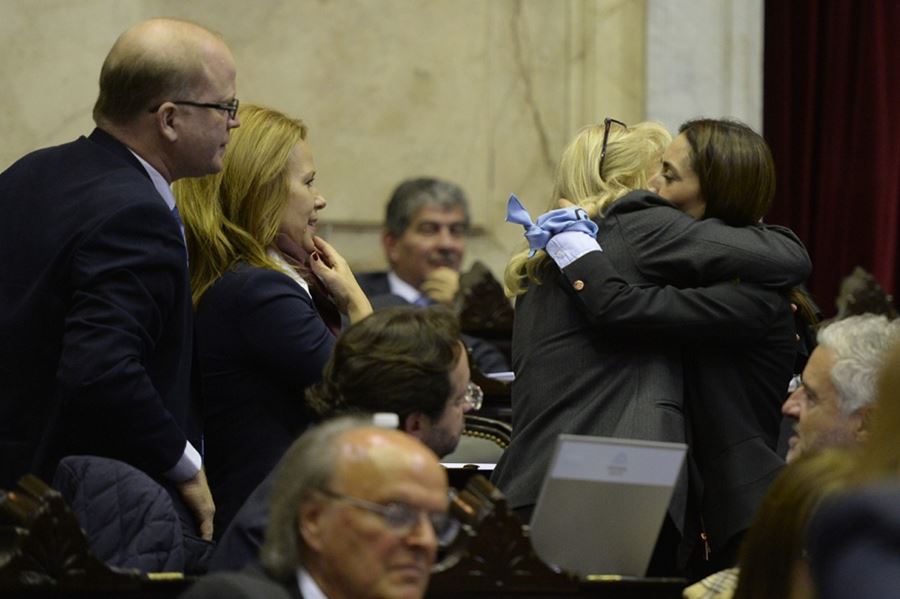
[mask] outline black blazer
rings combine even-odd
[[[302,599],[296,576],[284,581],[277,581],[268,576],[262,568],[255,565],[239,572],[227,572],[207,575],[200,578],[185,592],[181,595],[182,599]]]
[[[224,274],[202,297],[196,314],[196,339],[201,385],[206,471],[216,505],[215,526],[217,539],[248,496],[271,470],[298,435],[303,432],[313,419],[304,399],[305,388],[319,381],[336,339],[316,310],[311,296],[286,274],[274,270],[241,264],[237,268]]]
[[[570,433],[681,442],[688,441],[685,416],[685,368],[681,341],[697,340],[700,348],[719,338],[738,344],[764,339],[781,315],[790,318],[790,309],[780,294],[747,285],[728,283],[701,290],[678,289],[740,278],[778,287],[794,284],[809,274],[809,258],[798,239],[785,229],[757,227],[731,228],[713,220],[697,221],[650,193],[634,192],[614,203],[598,221],[601,252],[588,253],[561,272],[549,261],[541,285],[533,285],[517,300],[513,337],[513,366],[517,376],[512,386],[513,438],[492,476],[514,509],[534,505],[557,435]],[[683,533],[687,518],[687,480],[682,475],[669,509],[674,523]],[[781,389],[786,389],[790,374],[789,363]]]
[[[356,277],[360,286],[370,301],[375,311],[385,307],[411,305],[403,297],[391,293],[389,280],[386,271],[358,273]],[[508,371],[510,367],[506,358],[494,345],[483,339],[463,334],[461,338],[470,350],[474,362],[482,373],[491,373]]]
[[[180,228],[139,162],[120,142],[98,128],[87,138],[28,154],[0,175],[0,256],[3,260],[0,290],[0,486],[7,487],[28,470],[49,479],[61,454],[94,454],[124,461],[157,476],[172,468],[182,455],[191,421],[190,382],[192,343],[192,318],[186,254]]]
[[[360,272],[355,275],[358,283],[364,292],[370,300],[378,296],[391,294],[387,271]]]

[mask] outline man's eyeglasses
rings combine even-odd
[[[604,120],[604,133],[602,143],[600,160],[598,169],[600,178],[605,181],[603,178],[603,167],[605,159],[609,134],[611,125],[613,123],[620,125],[627,130],[627,125],[621,121],[607,117]]]
[[[435,533],[439,545],[444,548],[454,540],[461,526],[458,520],[446,512],[429,512],[401,502],[392,502],[385,504],[381,504],[338,493],[327,489],[320,489],[322,494],[336,500],[345,502],[353,506],[370,512],[379,515],[393,532],[400,535],[409,535],[419,523],[423,513],[426,515]]]
[[[484,394],[481,388],[477,384],[470,382],[467,387],[466,392],[463,398],[464,402],[471,410],[476,411],[482,407]]]
[[[227,112],[230,119],[235,119],[239,106],[239,99],[234,99],[227,102],[220,102],[204,103],[185,100],[175,100],[170,102],[177,105],[186,105],[204,108],[219,109]],[[150,114],[158,111],[161,105],[161,104],[149,110]]]

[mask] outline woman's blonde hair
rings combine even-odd
[[[585,209],[592,218],[598,217],[613,202],[634,189],[646,188],[654,168],[659,162],[663,152],[672,139],[668,131],[660,124],[653,122],[642,122],[625,128],[615,123],[610,123],[602,174],[600,168],[605,127],[602,123],[583,127],[566,148],[559,162],[548,210],[558,208],[558,199],[564,198]],[[540,284],[539,272],[546,259],[546,252],[539,251],[529,259],[527,249],[515,254],[506,267],[504,278],[507,295],[511,297],[524,293],[530,283]]]
[[[229,269],[241,261],[257,267],[279,269],[266,251],[274,245],[288,193],[290,173],[288,167],[290,154],[298,142],[306,138],[307,128],[301,120],[291,118],[277,111],[260,106],[242,104],[238,112],[242,125],[233,131],[224,158],[222,172],[200,178],[179,180],[174,187],[178,207],[184,223],[189,257],[193,305],[197,306],[204,293]]]

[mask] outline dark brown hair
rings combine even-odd
[[[449,310],[439,307],[422,308],[402,306],[381,309],[352,325],[341,334],[325,367],[322,382],[306,391],[307,404],[321,416],[355,412],[393,412],[399,414],[401,424],[410,413],[420,412],[432,420],[438,419],[445,409],[451,391],[449,374],[456,364],[463,350],[458,320]]]
[[[685,136],[691,148],[691,165],[699,180],[701,197],[706,203],[704,218],[717,218],[732,226],[744,226],[756,223],[766,214],[773,200],[776,182],[774,164],[769,147],[762,137],[747,126],[736,121],[712,119],[700,119],[685,122],[678,131]]]

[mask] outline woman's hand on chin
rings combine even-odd
[[[310,254],[309,264],[312,271],[323,283],[331,293],[339,309],[348,316],[351,322],[355,322],[363,318],[372,312],[372,308],[367,297],[358,284],[345,259],[328,243],[316,235],[314,238],[315,248]]]

